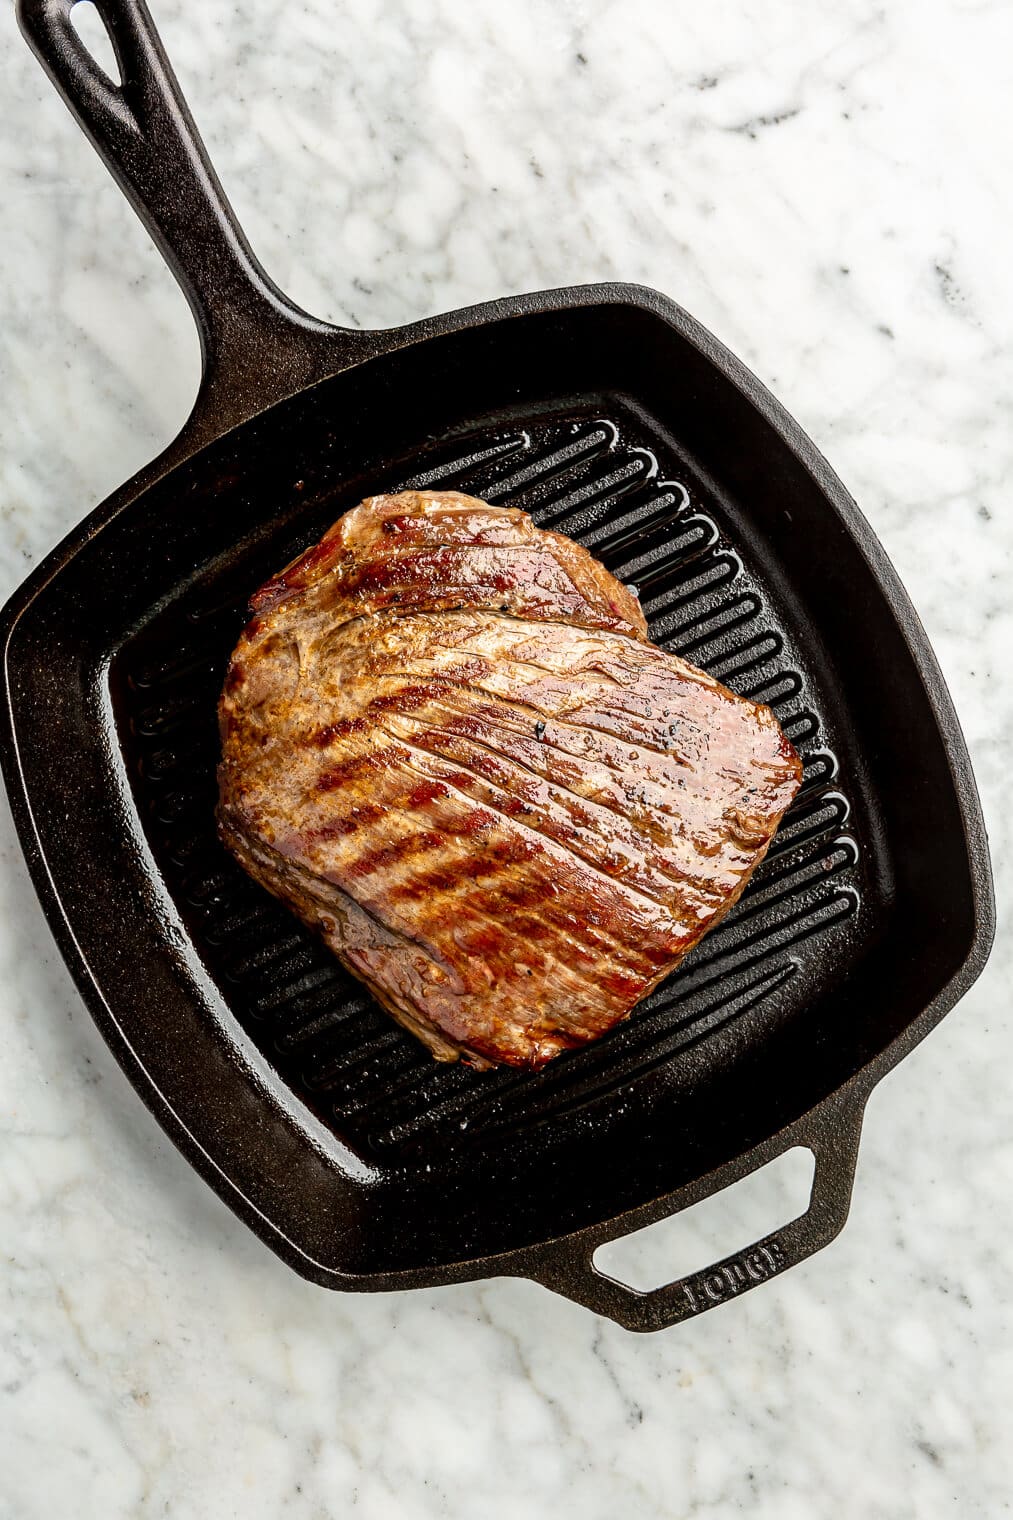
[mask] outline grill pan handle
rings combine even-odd
[[[632,1331],[654,1331],[688,1320],[782,1273],[830,1243],[842,1230],[849,1212],[866,1094],[831,1099],[800,1123],[707,1177],[633,1217],[585,1231],[534,1251],[524,1264],[522,1274]],[[593,1263],[594,1252],[605,1242],[672,1215],[748,1175],[796,1145],[813,1151],[815,1167],[809,1206],[801,1216],[743,1250],[707,1268],[643,1293],[605,1274]]]
[[[317,321],[292,304],[267,276],[250,248],[208,158],[144,0],[94,0],[115,52],[122,83],[116,85],[95,62],[70,21],[75,0],[17,0],[17,18],[27,41],[140,216],[186,294],[200,331],[204,371],[195,417],[213,394],[217,433],[326,374],[335,373],[362,355],[361,335]]]

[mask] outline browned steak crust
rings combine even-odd
[[[525,514],[454,493],[416,492],[367,499],[253,599],[254,617],[236,646],[221,701],[220,825],[223,839],[249,872],[311,925],[388,1010],[442,1058],[537,1068],[563,1050],[591,1041],[623,1018],[729,909],[757,865],[800,782],[800,762],[768,709],[742,700],[697,669],[650,644],[637,599],[574,542],[536,529]]]

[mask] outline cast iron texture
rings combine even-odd
[[[863,1106],[873,1085],[951,1007],[983,967],[994,918],[985,836],[965,746],[945,688],[914,611],[863,518],[819,453],[752,375],[679,307],[647,289],[605,285],[517,297],[390,331],[350,332],[318,323],[290,305],[255,262],[215,179],[141,0],[98,0],[124,80],[115,87],[85,53],[69,20],[71,0],[19,0],[22,29],[165,253],[194,309],[204,343],[204,381],[192,416],[170,449],[93,513],[28,580],[3,612],[3,766],[24,848],[49,921],[98,1025],[144,1099],[193,1164],[269,1245],[307,1277],[336,1288],[389,1289],[507,1274],[530,1276],[635,1330],[667,1326],[766,1279],[828,1243],[847,1218]],[[250,592],[363,494],[415,484],[456,484],[571,533],[640,590],[654,638],[773,707],[805,758],[805,785],[766,862],[732,916],[623,1027],[535,1076],[440,1067],[388,1020],[283,909],[248,881],[214,837],[215,695]],[[641,1294],[600,1273],[591,1259],[600,1243],[682,1209],[799,1143],[817,1157],[807,1213],[709,1272]]]

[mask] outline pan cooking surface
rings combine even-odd
[[[861,818],[823,705],[774,589],[759,584],[747,545],[733,542],[718,499],[636,415],[617,404],[610,413],[578,411],[473,434],[413,462],[414,473],[388,474],[306,505],[294,549],[312,543],[337,515],[371,490],[452,487],[529,511],[537,523],[577,537],[623,581],[637,586],[655,642],[701,666],[741,695],[769,704],[805,761],[804,783],[767,856],[734,911],[624,1024],[590,1048],[561,1057],[538,1076],[441,1065],[382,1012],[360,986],[285,909],[249,880],[218,842],[214,826],[217,693],[251,593],[293,550],[291,518],[274,557],[199,574],[117,657],[121,741],[148,841],[201,957],[240,1023],[295,1093],[348,1142],[373,1160],[419,1164],[542,1125],[587,1122],[602,1103],[620,1108],[646,1082],[678,1092],[682,1065],[718,1033],[735,1026],[743,1042],[761,1039],[778,1022],[799,1011],[829,977],[839,978],[868,936]]]

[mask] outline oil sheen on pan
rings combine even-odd
[[[318,933],[387,1011],[443,1060],[538,1069],[563,1051],[591,1042],[625,1018],[732,907],[764,854],[801,781],[801,762],[769,709],[738,697],[707,674],[650,642],[637,598],[573,540],[535,528],[527,514],[453,492],[416,491],[368,498],[255,595],[222,691],[219,824],[223,839],[247,871]]]

